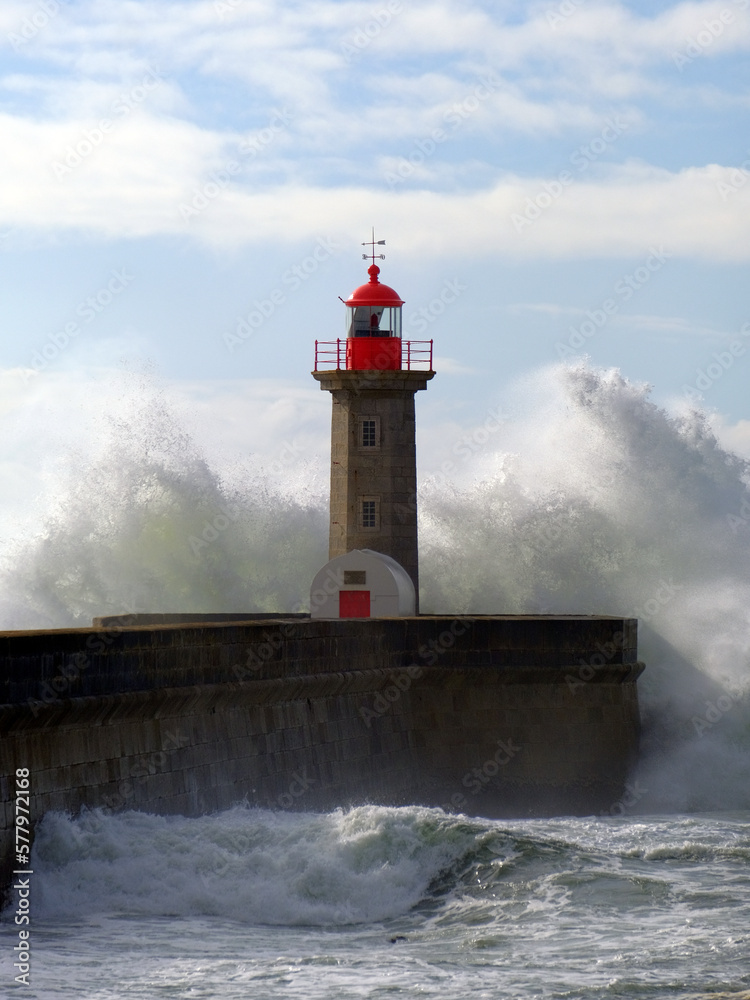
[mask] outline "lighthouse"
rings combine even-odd
[[[375,250],[386,242],[376,241],[373,233],[371,241],[361,244],[371,248],[362,258],[370,261],[368,282],[356,288],[345,302],[345,338],[316,343],[314,377],[332,396],[329,558],[333,560],[359,549],[382,554],[403,568],[414,587],[418,612],[419,573],[418,558],[415,396],[435,376],[432,367],[432,341],[403,341],[402,336],[402,309],[404,302],[393,288],[380,282],[377,260],[386,258]],[[353,596],[341,600],[342,616],[362,616],[366,602],[358,604]]]

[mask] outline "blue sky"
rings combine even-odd
[[[405,336],[434,339],[438,376],[419,400],[424,469],[438,466],[444,436],[481,424],[518,381],[553,363],[582,356],[653,387],[653,400],[677,412],[699,392],[724,443],[750,457],[750,309],[747,274],[750,252],[749,1],[628,3],[590,0],[533,3],[421,0],[274,2],[259,0],[4,0],[0,12],[0,302],[0,413],[21,444],[4,452],[5,475],[21,481],[21,469],[70,444],[82,411],[111,405],[118,376],[148,382],[167,394],[204,447],[273,458],[288,446],[326,456],[330,403],[310,377],[314,341],[343,335],[343,298],[367,278],[359,247],[372,228],[387,242],[382,278],[403,296]],[[28,446],[29,412],[58,424],[47,450]],[[226,337],[258,307],[269,315],[240,346]]]

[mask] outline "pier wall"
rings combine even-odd
[[[605,812],[617,804],[638,746],[639,720],[636,680],[644,666],[637,661],[636,620],[601,616],[467,616],[328,621],[292,616],[250,621],[117,625],[110,618],[95,628],[0,634],[0,822],[3,859],[11,861],[16,769],[29,769],[32,823],[50,809],[77,813],[82,807],[199,815],[243,803],[266,808],[315,810],[363,803],[436,805],[489,817]]]

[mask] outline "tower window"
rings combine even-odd
[[[357,430],[358,446],[364,449],[379,448],[380,444],[380,418],[376,416],[366,416],[358,418],[358,426]]]
[[[368,419],[362,420],[362,447],[374,447],[376,444],[376,425],[374,420]]]
[[[373,497],[364,497],[360,499],[359,508],[360,529],[379,530],[379,498]]]

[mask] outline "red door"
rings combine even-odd
[[[339,592],[339,618],[359,618],[370,617],[370,590],[343,590]]]

